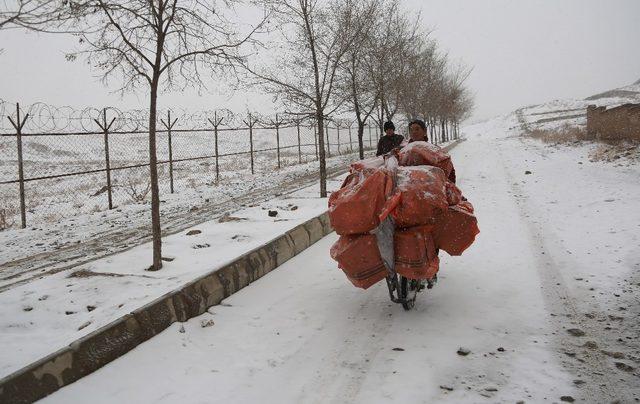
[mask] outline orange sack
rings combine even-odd
[[[368,158],[351,163],[350,168],[350,172],[352,173],[360,171],[364,171],[369,174],[370,174],[377,169],[383,167],[385,163],[383,156],[378,156],[376,157]]]
[[[432,226],[420,226],[401,230],[397,229],[394,235],[395,271],[399,274],[407,278],[414,279],[431,279],[438,272],[439,266],[439,259],[436,250],[434,240],[431,234]]]
[[[471,214],[474,214],[474,210],[473,205],[469,202],[465,200],[458,203],[457,206],[459,208],[466,211]]]
[[[462,197],[462,193],[460,189],[453,183],[449,181],[447,181],[446,186],[446,193],[447,201],[450,206],[452,205],[456,205],[463,201]]]
[[[396,223],[396,227],[403,228],[429,224],[433,224],[436,217],[440,216],[448,207],[446,188],[446,179],[443,171],[439,168],[427,166],[418,166],[414,167],[399,167],[397,174],[397,189],[401,194],[400,201],[391,213]]]
[[[330,195],[328,213],[331,224],[338,235],[346,235],[366,233],[377,227],[380,223],[380,215],[384,208],[388,196],[393,190],[393,181],[386,170],[379,169],[370,172],[362,171],[351,173],[345,180],[341,188]]]
[[[467,210],[469,209],[473,212],[473,208],[470,203],[465,201],[458,205],[449,207],[445,213],[437,219],[433,234],[434,241],[437,248],[444,250],[452,256],[460,256],[474,241],[476,236],[479,232],[476,217]]]
[[[455,170],[449,154],[439,147],[424,141],[418,141],[410,143],[399,151],[399,166],[419,166],[424,165],[438,167],[444,171],[447,178],[452,182],[456,182]]]
[[[341,236],[337,242],[331,247],[330,254],[333,259],[337,261],[340,269],[342,269],[354,286],[366,289],[385,278],[387,274],[387,270],[382,259],[378,248],[376,236],[371,234],[347,236]]]

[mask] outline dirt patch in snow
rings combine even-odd
[[[637,164],[640,160],[640,144],[627,143],[609,144],[599,144],[589,155],[589,160],[595,162],[601,161],[606,162],[617,162],[629,164]]]

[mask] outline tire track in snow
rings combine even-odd
[[[351,315],[352,323],[358,323],[357,328],[360,332],[350,336],[341,344],[337,344],[340,348],[331,352],[323,361],[322,369],[317,370],[315,377],[303,386],[297,402],[309,402],[321,404],[328,403],[335,403],[354,402],[360,391],[365,380],[369,374],[377,354],[381,351],[380,344],[389,333],[393,323],[392,310],[380,310],[379,306],[384,305],[386,309],[390,306],[384,301],[380,302],[380,296],[370,293],[365,295],[359,309]],[[371,320],[371,313],[376,313],[378,318]],[[353,332],[353,325],[343,328]]]
[[[495,146],[514,195],[520,196],[516,203],[521,215],[522,222],[527,226],[533,249],[541,252],[536,257],[543,295],[556,329],[552,339],[556,341],[556,354],[564,367],[581,379],[586,381],[579,390],[582,401],[603,403],[618,401],[624,403],[637,401],[628,388],[635,383],[634,376],[622,373],[610,365],[608,358],[600,349],[586,349],[576,342],[595,341],[599,348],[605,347],[609,348],[612,344],[612,340],[601,332],[602,325],[596,320],[607,315],[601,310],[595,317],[586,316],[578,307],[585,304],[584,299],[571,293],[562,274],[561,268],[580,265],[569,257],[563,256],[561,261],[553,258],[554,246],[563,245],[551,227],[543,228],[539,223],[532,221],[530,217],[541,217],[535,206],[529,200],[524,189],[511,172],[500,142],[494,142]],[[585,339],[572,336],[567,332],[567,328],[576,328],[586,332]],[[571,356],[566,353],[574,353],[579,349],[581,353],[579,360],[570,360]],[[535,150],[537,154],[544,159],[548,159],[547,154],[540,150]],[[525,150],[530,146],[520,139]]]

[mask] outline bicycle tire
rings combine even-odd
[[[415,295],[413,299],[408,299],[410,284],[411,281],[403,276],[400,276],[400,284],[399,297],[402,301],[402,306],[406,311],[410,310],[414,307],[415,301]]]

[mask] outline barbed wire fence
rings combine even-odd
[[[147,201],[150,196],[148,149],[148,113],[144,110],[121,110],[113,107],[76,109],[69,107],[56,107],[41,102],[26,106],[6,102],[0,99],[0,213],[0,230],[17,226],[25,228],[29,222],[46,223],[71,215],[98,212]],[[290,166],[308,163],[318,159],[318,133],[314,120],[306,115],[288,113],[269,116],[254,113],[236,114],[229,110],[203,111],[192,113],[185,110],[171,109],[158,112],[157,142],[159,185],[163,194],[216,186],[249,175],[285,169]],[[357,126],[352,122],[336,119],[325,124],[325,144],[327,157],[358,153]],[[369,150],[376,147],[379,136],[376,126],[367,126],[364,135],[364,146]]]

